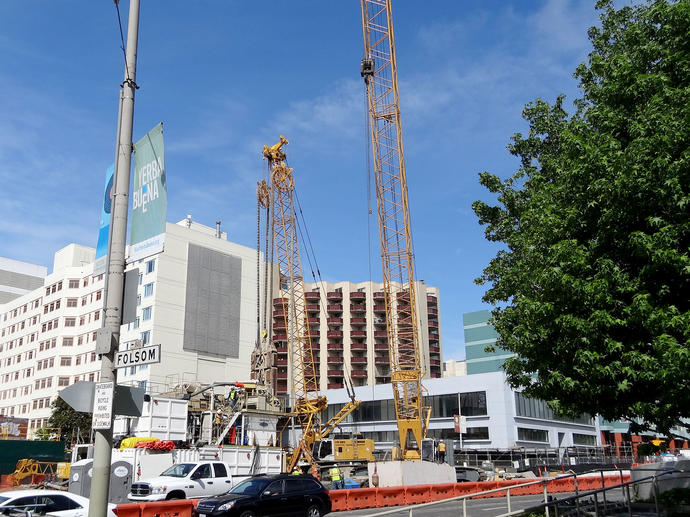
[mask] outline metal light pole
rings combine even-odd
[[[97,344],[102,362],[99,382],[116,382],[116,371],[114,367],[114,355],[119,339],[122,316],[126,242],[131,161],[134,105],[139,15],[139,0],[130,0],[125,63],[125,71],[120,98],[118,129],[116,144],[115,170],[109,242],[107,260],[108,264],[105,293],[105,312],[103,328]],[[95,431],[95,441],[92,482],[88,517],[106,517],[109,489],[112,446],[112,413],[109,429],[99,429]]]

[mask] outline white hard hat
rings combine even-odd
[[[338,467],[338,464],[336,463],[335,462],[334,467]]]

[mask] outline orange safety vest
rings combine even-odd
[[[440,442],[439,445],[439,452],[446,452],[446,446],[445,442]]]

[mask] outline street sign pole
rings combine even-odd
[[[134,101],[136,86],[136,67],[139,15],[139,0],[130,0],[126,51],[124,80],[121,86],[118,127],[116,146],[114,187],[107,261],[107,273],[105,293],[105,314],[103,320],[103,328],[99,330],[96,347],[102,361],[99,382],[116,384],[116,371],[113,366],[114,354],[118,345],[122,315],[127,225],[131,162]],[[95,441],[92,479],[88,517],[106,517],[108,500],[112,449],[112,396],[110,418],[105,422],[94,422],[107,428],[95,429],[94,434]],[[116,6],[119,0],[115,0]]]

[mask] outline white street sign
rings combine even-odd
[[[92,424],[92,429],[110,429],[112,422],[112,413],[114,393],[114,382],[95,383]]]
[[[161,360],[161,344],[154,345],[117,352],[115,358],[115,368],[124,368],[128,367],[154,363],[159,363]]]

